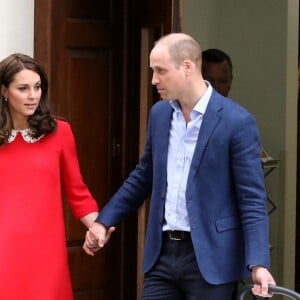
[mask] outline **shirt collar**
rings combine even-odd
[[[212,94],[212,88],[211,84],[207,81],[204,82],[207,84],[207,88],[205,92],[201,98],[199,100],[195,106],[193,110],[197,111],[202,114],[204,114],[206,110],[208,104]]]
[[[206,110],[208,104],[213,90],[211,85],[208,81],[204,80],[207,86],[207,88],[205,92],[199,100],[193,109],[193,111],[196,111],[200,113],[200,114],[204,114]],[[180,106],[178,102],[178,100],[170,100],[170,104],[176,112],[177,111],[181,111]]]

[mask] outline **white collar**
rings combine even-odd
[[[8,139],[8,143],[9,143],[13,142],[18,134],[19,133],[20,133],[24,141],[28,143],[32,143],[36,142],[41,139],[44,135],[39,136],[41,137],[35,138],[30,135],[31,131],[31,129],[29,128],[25,128],[27,129],[19,130],[12,129],[10,135]]]
[[[212,94],[213,90],[211,85],[208,81],[204,80],[207,86],[207,88],[205,92],[202,96],[198,101],[194,107],[193,110],[198,112],[203,115],[205,112]],[[180,106],[178,102],[178,100],[170,100],[169,102],[175,111],[181,111]]]

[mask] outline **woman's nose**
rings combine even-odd
[[[30,99],[35,98],[37,93],[38,93],[38,90],[37,92],[35,88],[31,88],[29,91],[29,95],[28,96]]]

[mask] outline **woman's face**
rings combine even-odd
[[[31,70],[24,69],[16,74],[13,80],[6,89],[3,85],[1,91],[2,95],[8,99],[8,104],[12,117],[15,129],[24,129],[19,127],[27,127],[27,120],[29,116],[33,115],[39,104],[42,92],[41,87],[41,80],[39,74]]]

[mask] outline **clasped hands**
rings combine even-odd
[[[94,256],[96,252],[103,248],[110,238],[111,234],[115,231],[115,227],[109,227],[108,229],[102,224],[98,222],[94,222],[93,224],[86,233],[85,240],[83,247],[84,251],[89,255]]]

